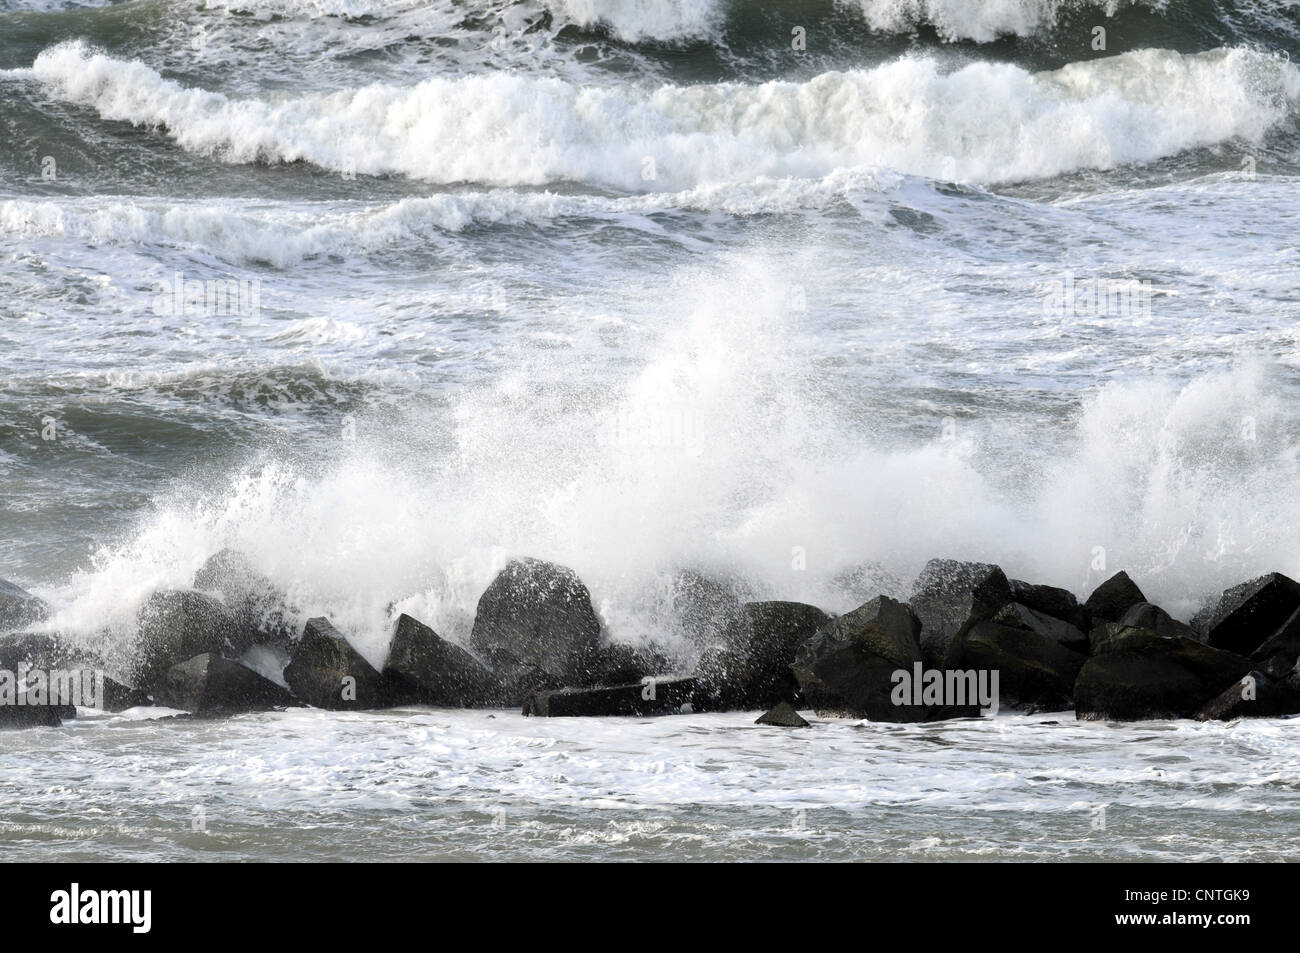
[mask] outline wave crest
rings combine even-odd
[[[1289,116],[1300,93],[1300,73],[1286,60],[1237,47],[1190,55],[1163,50],[1144,50],[1037,74],[1011,64],[975,63],[947,73],[933,59],[905,57],[873,69],[825,73],[805,82],[606,88],[507,73],[429,79],[410,87],[376,84],[325,94],[241,99],[177,84],[140,62],[117,60],[72,41],[41,52],[30,72],[53,96],[95,109],[103,119],[162,129],[188,151],[234,163],[306,161],[340,173],[397,174],[440,184],[474,183],[495,186],[536,186],[568,181],[634,192],[660,192],[772,177],[818,178],[849,167],[878,166],[943,180],[995,184],[1148,161],[1240,137],[1254,142]]]

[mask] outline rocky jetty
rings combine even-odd
[[[1077,720],[1232,719],[1300,714],[1300,584],[1277,572],[1241,583],[1214,597],[1186,624],[1151,602],[1128,573],[1116,572],[1082,601],[1065,589],[1009,578],[997,565],[942,559],[927,562],[905,603],[882,594],[837,617],[813,605],[784,601],[743,601],[744,587],[691,572],[674,578],[670,602],[683,613],[682,633],[694,659],[677,656],[661,647],[616,642],[605,631],[587,588],[572,569],[538,559],[511,559],[483,592],[466,645],[445,637],[408,614],[397,615],[383,666],[377,667],[327,617],[313,617],[298,626],[286,599],[238,553],[223,551],[204,564],[191,589],[154,592],[141,606],[129,664],[115,669],[69,640],[39,627],[52,616],[44,601],[0,579],[0,728],[56,726],[77,712],[52,688],[88,671],[95,675],[93,706],[112,711],[152,703],[210,717],[304,705],[333,710],[365,710],[415,704],[462,708],[516,707],[533,717],[654,716],[686,711],[761,711],[760,726],[807,727],[803,712],[884,722],[918,722],[986,716],[1001,709],[1073,711]]]

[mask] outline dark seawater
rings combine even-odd
[[[241,548],[307,616],[327,614],[378,661],[399,611],[463,640],[481,590],[512,553],[555,559],[580,572],[613,639],[678,642],[665,580],[684,567],[739,578],[753,596],[800,599],[842,612],[881,592],[902,597],[928,557],[978,558],[1082,594],[1121,567],[1180,619],[1225,587],[1268,570],[1300,576],[1300,298],[1295,237],[1300,219],[1300,6],[1268,2],[1114,3],[1060,0],[854,0],[769,3],[710,0],[233,0],[78,3],[0,0],[0,573],[56,606],[50,629],[125,653],[139,603],[157,588],[183,586],[214,551]],[[829,724],[809,741],[746,731],[752,715],[565,725],[518,722],[516,714],[420,712],[369,716],[298,712],[212,724],[94,716],[30,742],[56,760],[4,740],[0,837],[8,856],[373,858],[347,830],[406,830],[423,855],[721,857],[1218,858],[1283,857],[1300,777],[1291,722],[1110,727],[1014,716],[948,728]],[[209,805],[209,834],[178,835],[195,802]],[[1119,804],[1109,838],[1090,831],[1089,810]],[[1101,289],[1100,302],[1061,307],[1063,288]],[[497,810],[528,834],[500,841]]]

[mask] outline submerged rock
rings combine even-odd
[[[393,695],[390,685],[327,619],[319,617],[308,620],[283,675],[294,695],[303,702],[318,708],[337,710],[382,708],[392,703]]]
[[[1300,607],[1300,584],[1281,573],[1270,573],[1226,590],[1215,603],[1205,608],[1192,619],[1192,628],[1203,635],[1211,646],[1246,655],[1251,654],[1279,630]]]
[[[255,633],[240,624],[228,608],[214,597],[192,590],[170,590],[155,593],[144,603],[137,616],[138,632],[132,681],[147,689],[170,667],[204,653],[236,657],[250,646]]]
[[[1101,622],[1117,622],[1129,608],[1138,603],[1147,602],[1145,595],[1124,571],[1119,571],[1097,587],[1085,602],[1085,608],[1088,612],[1094,626]]]
[[[808,722],[800,716],[788,702],[781,702],[758,718],[755,723],[760,725],[790,728],[801,728],[810,726]]]
[[[43,620],[48,616],[49,609],[44,601],[10,582],[0,579],[0,632],[14,631]]]
[[[972,624],[988,619],[1014,599],[1009,580],[997,565],[945,559],[931,559],[915,582],[909,602],[921,625],[919,644],[926,663],[936,668],[950,668],[957,664],[961,637]]]
[[[1094,641],[1093,655],[1083,666],[1074,685],[1075,716],[1080,720],[1133,720],[1192,717],[1207,703],[1248,672],[1251,664],[1241,656],[1185,638],[1161,638],[1150,630],[1110,624],[1093,630],[1100,636]]]
[[[157,682],[154,695],[158,704],[196,714],[207,715],[273,710],[293,705],[294,700],[288,691],[238,662],[210,653],[206,653],[169,668]]]
[[[467,651],[441,637],[432,629],[403,613],[398,620],[383,673],[392,682],[407,689],[414,700],[433,705],[469,708],[485,704],[491,696],[493,687],[492,673]]]
[[[601,625],[592,606],[588,589],[571,569],[535,559],[512,559],[493,581],[480,598],[470,640],[472,650],[489,664],[496,675],[517,698],[529,691],[590,684],[591,659],[599,652]]]
[[[711,647],[702,654],[695,671],[700,685],[693,707],[702,711],[766,709],[782,701],[792,702],[798,699],[798,684],[791,669],[797,649],[831,618],[815,606],[793,602],[768,601],[747,603],[743,607],[742,619],[726,645]]]
[[[530,693],[524,700],[522,713],[526,716],[551,717],[586,716],[642,716],[675,713],[688,703],[695,689],[694,677],[676,675],[648,678],[641,682],[625,685],[589,688],[570,688]]]

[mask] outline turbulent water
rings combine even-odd
[[[789,0],[130,0],[0,0],[0,573],[53,603],[51,629],[125,653],[139,603],[157,588],[185,586],[210,554],[240,548],[305,617],[326,614],[379,661],[398,611],[463,641],[479,594],[510,554],[551,558],[579,571],[613,639],[681,644],[667,581],[688,568],[736,580],[750,596],[798,599],[842,612],[881,592],[902,597],[928,557],[976,558],[1082,594],[1120,567],[1180,619],[1225,587],[1268,570],[1300,575],[1300,309],[1295,238],[1300,201],[1300,4],[1278,0]],[[291,714],[213,725],[115,716],[4,744],[0,835],[7,854],[135,857],[446,856],[1280,857],[1300,778],[1292,723],[1111,728],[1021,719],[906,728],[831,724],[793,738],[747,727],[753,716],[535,724],[510,713]],[[196,802],[209,803],[208,833],[174,833]],[[1100,840],[1086,815],[1102,802],[1120,817]]]
[[[445,860],[1019,860],[1272,861],[1296,859],[1295,737],[1292,723],[1076,725],[1066,716],[1014,716],[922,726],[821,723],[812,731],[755,728],[752,714],[685,715],[648,719],[522,719],[510,713],[414,710],[343,714],[300,710],[162,730],[129,716],[72,723],[60,732],[26,732],[30,768],[20,777],[0,774],[0,839],[10,860],[66,859],[329,861]]]

